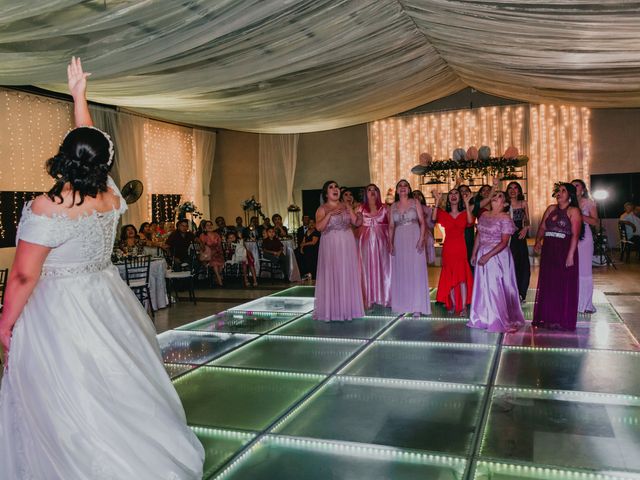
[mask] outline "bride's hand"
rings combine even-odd
[[[67,68],[68,83],[69,91],[74,98],[78,96],[84,97],[86,91],[87,83],[86,78],[92,74],[90,73],[85,73],[83,70],[80,58],[72,57],[71,61]]]

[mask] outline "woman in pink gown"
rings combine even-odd
[[[390,306],[391,271],[389,245],[389,226],[388,209],[382,202],[379,188],[373,184],[369,184],[366,188],[366,202],[358,206],[357,211],[362,215],[363,221],[358,233],[359,252],[363,275],[363,284],[366,308],[368,308],[373,304],[381,305],[386,307]]]
[[[389,229],[392,259],[391,272],[391,307],[394,312],[410,312],[416,315],[422,314],[427,315],[431,313],[429,300],[427,267],[425,253],[425,223],[422,205],[411,197],[412,190],[407,180],[400,180],[396,186],[395,202],[391,207]]]
[[[469,327],[486,329],[491,332],[514,332],[524,324],[524,318],[521,307],[513,257],[509,245],[510,236],[516,231],[516,227],[509,214],[505,212],[505,206],[508,210],[504,192],[496,192],[491,201],[490,210],[486,211],[478,221],[477,230],[471,261],[475,268],[471,309]]]
[[[351,226],[360,226],[362,222],[362,215],[356,213],[340,201],[340,190],[336,181],[328,181],[323,185],[322,196],[325,203],[319,207],[316,213],[316,227],[322,234],[319,250],[313,319],[325,321],[343,321],[364,316],[361,273],[356,243]]]
[[[598,217],[596,204],[590,197],[584,181],[580,179],[576,179],[571,182],[575,188],[584,224],[584,237],[578,242],[579,272],[579,289],[578,312],[585,314],[595,313],[596,309],[592,301],[593,289],[592,263],[594,247],[591,226],[598,226]]]

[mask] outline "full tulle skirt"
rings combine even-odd
[[[187,425],[184,410],[163,365],[153,325],[140,303],[113,266],[102,271],[73,277],[46,277],[39,281],[14,328],[8,365],[5,371],[0,392],[0,462],[3,479],[45,479],[50,480],[95,479],[177,480],[201,478],[204,455],[202,446]]]
[[[362,289],[361,271],[357,253],[356,242],[353,232],[349,229],[339,230],[324,231],[320,242],[315,293],[315,304],[313,318],[324,321],[342,321],[365,316]]]
[[[427,263],[424,249],[418,251],[416,247],[420,236],[420,230],[417,222],[404,225],[396,225],[394,239],[394,252],[392,256],[391,279],[391,307],[394,312],[405,313],[420,313],[427,315],[431,313],[429,298],[427,268]]]
[[[566,268],[566,260],[570,245],[570,238],[561,239],[554,237],[545,237],[540,258],[540,266],[536,298],[532,325],[546,328],[572,331],[576,329],[578,306],[578,268],[579,256],[577,248],[574,254],[574,265]]]
[[[387,224],[363,229],[359,238],[359,249],[363,278],[363,284],[365,299],[365,303],[367,307],[375,304],[388,307],[390,303],[391,267],[390,254],[388,244]]]
[[[593,293],[593,287],[592,264],[594,248],[592,233],[589,225],[585,225],[585,229],[584,238],[578,242],[579,268],[578,266],[579,276],[579,289],[578,312],[583,313],[592,313],[596,311],[592,301]]]
[[[474,328],[486,329],[491,332],[508,332],[517,330],[524,325],[524,316],[521,308],[513,258],[510,250],[506,248],[492,257],[484,266],[476,265],[474,279],[472,301],[470,315],[470,320],[467,325]],[[481,257],[493,249],[494,245],[479,246],[477,258]]]

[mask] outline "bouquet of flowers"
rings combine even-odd
[[[302,209],[300,207],[294,204],[292,204],[288,206],[287,209],[288,212],[298,212]]]
[[[252,198],[246,200],[241,203],[241,205],[244,211],[247,212],[251,210],[255,211],[253,212],[258,215],[264,219],[265,215],[261,209],[261,204],[256,200],[254,196],[250,197]]]

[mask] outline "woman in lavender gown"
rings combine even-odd
[[[391,294],[391,307],[394,312],[410,312],[416,315],[422,314],[427,315],[431,313],[429,299],[427,269],[425,253],[425,221],[421,204],[410,197],[412,190],[407,180],[400,180],[396,186],[395,202],[391,207],[389,229],[392,259]]]
[[[595,313],[596,309],[592,303],[593,289],[592,263],[594,247],[591,226],[596,226],[598,223],[598,217],[596,204],[590,197],[585,182],[580,179],[576,179],[571,182],[575,188],[584,224],[584,237],[578,242],[579,262],[579,289],[578,312],[585,314]]]
[[[361,214],[363,220],[358,232],[358,238],[360,261],[362,267],[365,304],[368,308],[373,304],[381,305],[386,307],[390,306],[391,268],[389,246],[389,219],[388,208],[382,202],[379,188],[374,184],[369,184],[366,188],[366,197],[365,202],[357,207],[357,212]]]
[[[326,181],[321,192],[324,204],[319,207],[316,213],[316,228],[323,234],[319,250],[313,319],[325,321],[342,321],[364,316],[364,310],[360,267],[355,239],[351,227],[362,225],[362,216],[340,201],[340,190],[336,181]]]
[[[576,327],[578,307],[578,264],[579,258],[577,246],[583,226],[575,187],[569,183],[559,183],[554,194],[558,204],[548,206],[538,229],[534,250],[541,255],[537,292],[532,325],[536,327],[573,331]]]
[[[477,232],[470,262],[476,267],[474,281],[469,327],[486,329],[491,332],[514,332],[524,324],[524,317],[521,309],[513,258],[508,246],[511,236],[516,230],[516,226],[505,209],[509,208],[504,192],[497,191],[492,198],[489,210],[484,213],[478,221]]]
[[[420,190],[414,190],[412,193],[413,198],[421,203],[425,221],[425,250],[427,263],[431,264],[435,263],[436,256],[435,249],[434,229],[435,225],[432,219],[432,208],[426,204],[426,200],[423,194]]]

